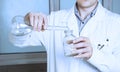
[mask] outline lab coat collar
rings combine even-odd
[[[94,31],[95,31],[96,27],[98,24],[97,23],[101,21],[104,17],[102,16],[105,16],[105,12],[104,9],[100,3],[98,3],[98,8],[95,15],[90,19],[81,32],[82,33],[79,33],[79,29],[76,16],[75,17],[74,11],[74,7],[72,8],[68,14],[67,19],[68,26],[70,30],[73,30],[73,34],[77,37],[82,36],[90,37],[88,36],[93,35]]]
[[[95,15],[90,19],[81,32],[81,36],[93,37],[91,36],[94,35],[94,34],[97,29],[96,29],[99,24],[101,24],[102,21],[105,15],[105,11],[101,4],[99,2],[98,7],[98,8]]]

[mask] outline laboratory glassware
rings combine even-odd
[[[10,35],[9,39],[10,37],[10,41],[13,45],[17,46],[21,46],[22,48],[22,46],[26,39],[27,40],[28,39],[30,35],[33,30],[33,29],[32,25],[31,27],[29,23],[28,25],[26,21],[25,23],[24,16],[18,15],[12,18],[12,23],[11,28]],[[59,30],[68,30],[68,27],[66,26],[62,26],[48,25],[46,30],[50,30],[54,31]]]
[[[73,31],[68,29],[69,30],[65,30],[65,32],[64,30],[65,36],[63,40],[63,44],[64,52],[65,56],[73,56],[75,55],[71,52],[74,50],[73,45],[73,41],[76,37],[73,35]]]

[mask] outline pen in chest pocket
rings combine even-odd
[[[108,45],[109,39],[107,38],[103,44],[99,44],[97,45],[97,49],[102,50],[100,49],[104,48],[104,46]]]

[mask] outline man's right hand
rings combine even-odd
[[[24,20],[25,18],[25,22],[29,25],[32,26],[34,30],[38,31],[42,31],[46,29],[47,23],[48,19],[47,21],[47,16],[45,14],[39,13],[30,13],[32,12],[26,14]]]

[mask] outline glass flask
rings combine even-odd
[[[27,39],[28,39],[30,35],[30,34],[32,31],[32,27],[28,25],[24,22],[24,16],[23,16],[17,15],[19,16],[16,16],[12,18],[12,22],[10,34],[9,38],[11,43],[13,43],[13,45],[18,46],[24,45],[23,44],[26,38]]]
[[[75,55],[71,52],[74,50],[73,45],[73,41],[75,38],[74,34],[73,36],[73,31],[71,30],[66,30],[64,31],[65,35],[63,42],[64,52],[65,56],[72,56]]]
[[[18,36],[22,36],[27,34],[31,32],[32,32],[32,27],[28,25],[24,22],[24,17],[22,16],[17,16],[13,17],[12,21],[12,25],[11,32],[12,34]]]
[[[24,42],[29,38],[30,38],[31,33],[33,30],[32,25],[31,27],[28,23],[27,25],[24,19],[24,16],[18,15],[12,18],[12,22],[10,34],[9,38],[11,43],[16,46],[23,47],[22,45],[24,45]],[[62,31],[67,30],[68,30],[68,27],[66,26],[61,26],[49,25],[48,24],[47,29],[44,30],[54,30],[52,31],[59,30],[64,30]]]
[[[25,22],[24,17],[25,16],[22,16],[18,15],[18,16],[13,17],[12,22],[11,32],[12,34],[17,36],[21,36],[31,33],[33,29],[33,27],[26,23],[28,22]],[[66,26],[57,26],[51,25],[47,25],[47,29],[44,29],[47,30],[68,30],[68,27]],[[44,30],[43,30],[43,31],[44,31]]]

